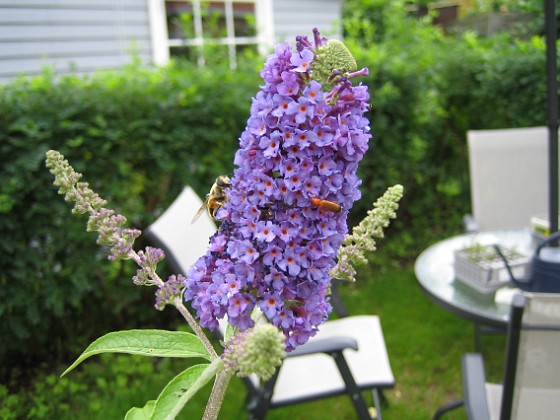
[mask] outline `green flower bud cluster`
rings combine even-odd
[[[89,188],[89,184],[84,182],[79,182],[82,176],[82,174],[75,171],[59,152],[51,150],[46,153],[46,166],[55,177],[54,185],[59,187],[59,194],[64,194],[66,201],[75,203],[72,212],[76,214],[94,213],[100,210],[107,202],[98,196],[99,195]]]
[[[72,212],[79,214],[90,213],[87,225],[87,231],[98,233],[97,243],[110,248],[109,260],[127,259],[131,257],[130,253],[135,239],[142,233],[136,229],[127,229],[123,228],[127,220],[123,215],[117,214],[112,210],[104,207],[107,202],[91,189],[88,183],[79,181],[83,175],[74,170],[61,153],[51,150],[46,153],[46,166],[55,177],[54,185],[59,187],[59,194],[64,194],[66,201],[75,203]]]
[[[337,257],[337,265],[331,270],[330,274],[332,278],[346,280],[354,282],[356,273],[355,266],[367,264],[366,252],[371,252],[376,250],[376,245],[375,238],[379,239],[384,237],[384,231],[389,225],[391,219],[395,219],[399,201],[403,195],[403,186],[397,184],[386,191],[374,204],[374,208],[368,211],[367,216],[361,221],[359,225],[354,227],[351,235],[346,235],[342,245],[339,250]]]
[[[332,79],[333,75],[333,71],[337,70],[342,75],[357,71],[357,64],[355,59],[346,46],[340,41],[331,39],[324,45],[317,48],[315,53],[315,57],[311,66],[312,74],[313,79],[319,81],[325,87],[330,87],[333,83]]]
[[[239,332],[230,338],[226,343],[222,357],[225,364],[225,369],[231,372],[236,372],[239,377],[245,377],[255,373],[261,380],[268,380],[275,372],[277,367],[281,365],[285,352],[284,336],[276,327],[270,324],[260,324],[243,332]]]
[[[155,285],[159,288],[167,288],[156,296],[156,308],[161,308],[180,295],[181,283],[184,277],[171,276],[169,283],[163,281],[156,273],[156,266],[165,256],[162,250],[148,246],[145,251],[134,252],[133,247],[135,239],[140,236],[141,230],[125,228],[126,218],[113,210],[104,207],[107,202],[91,189],[88,183],[79,181],[83,175],[74,170],[61,153],[51,150],[46,153],[46,165],[55,178],[54,183],[59,189],[59,193],[65,195],[65,201],[74,202],[73,213],[83,214],[89,213],[87,231],[98,233],[97,243],[110,248],[109,260],[132,259],[140,266],[132,281],[138,285]]]

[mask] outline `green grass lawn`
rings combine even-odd
[[[395,388],[385,392],[387,404],[383,413],[385,419],[429,419],[438,407],[461,396],[461,380],[460,357],[466,352],[474,350],[473,327],[471,323],[438,307],[425,296],[415,280],[412,262],[401,265],[394,262],[380,251],[368,268],[363,268],[356,284],[341,285],[340,290],[350,314],[376,314],[380,316],[391,363],[397,384]],[[105,419],[122,418],[130,406],[143,406],[147,400],[156,398],[159,391],[173,376],[184,368],[178,360],[153,361],[148,359],[123,355],[106,355],[90,359],[61,381],[58,376],[65,368],[61,366],[40,376],[33,389],[22,391],[19,395],[7,397],[0,392],[0,418],[10,418]],[[355,419],[353,408],[347,395],[329,399],[272,410],[267,419]],[[244,409],[245,390],[241,381],[235,377],[226,396],[220,419],[237,419],[246,417]],[[489,362],[490,378],[496,380],[500,377],[505,340],[503,336],[484,336],[483,341],[484,353]],[[182,414],[181,418],[189,419],[200,418],[209,390],[208,386]],[[448,420],[467,418],[460,408],[447,416]]]

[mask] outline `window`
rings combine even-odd
[[[223,1],[179,0],[171,1],[165,0],[165,6],[168,36],[168,44],[171,56],[182,56],[198,62],[202,67],[209,60],[228,60],[232,69],[236,68],[236,58],[238,53],[243,50],[249,48],[257,50],[259,46],[259,38],[257,32],[257,0],[229,0]]]

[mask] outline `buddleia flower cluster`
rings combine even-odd
[[[202,325],[214,329],[218,327],[218,320],[227,315],[231,324],[242,331],[254,326],[250,314],[255,307],[259,308],[273,325],[283,332],[286,349],[290,350],[306,342],[328,316],[331,310],[327,295],[330,279],[329,271],[335,266],[337,252],[347,232],[347,213],[361,195],[358,189],[361,182],[356,173],[360,161],[368,148],[370,126],[364,114],[368,109],[369,90],[363,84],[353,85],[351,81],[354,77],[367,74],[367,69],[356,71],[356,61],[341,42],[322,38],[315,30],[313,40],[298,36],[295,49],[288,44],[280,44],[267,59],[261,74],[264,84],[253,100],[247,125],[239,140],[240,146],[233,160],[236,166],[227,195],[229,199],[216,215],[221,222],[219,230],[211,239],[207,253],[196,262],[187,273],[185,299],[192,302]]]

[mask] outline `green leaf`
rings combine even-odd
[[[133,407],[127,412],[125,416],[125,420],[146,420],[150,419],[154,409],[155,405],[155,400],[149,400],[143,408]]]
[[[223,341],[226,342],[234,335],[236,331],[236,327],[233,327],[228,321],[226,328]]]
[[[153,411],[151,419],[155,420],[166,419],[174,419],[188,401],[223,368],[223,359],[217,358],[210,364],[204,364],[192,366],[181,373],[171,380],[162,391],[157,400]]]
[[[129,330],[109,333],[95,340],[65,372],[60,376],[62,377],[72,370],[84,360],[96,354],[112,352],[113,353],[124,353],[156,357],[176,357],[183,358],[200,357],[210,361],[212,358],[197,336],[188,332],[157,330]]]

